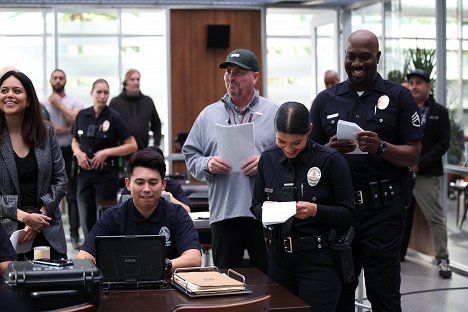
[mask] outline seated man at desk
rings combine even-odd
[[[134,153],[129,160],[127,169],[128,175],[125,179],[125,183],[132,196],[131,200],[123,202],[114,207],[108,209],[95,224],[90,232],[76,258],[81,259],[90,259],[95,261],[95,237],[105,235],[166,235],[166,252],[168,259],[166,266],[167,273],[172,272],[177,268],[184,267],[196,267],[201,265],[201,250],[197,232],[189,215],[181,206],[170,203],[161,197],[161,192],[165,189],[166,183],[165,173],[166,167],[164,160],[154,149],[147,148]]]
[[[166,184],[165,188],[162,192],[162,194],[168,194],[170,197],[170,202],[177,205],[181,205],[189,214],[191,211],[191,205],[190,201],[184,191],[179,182],[173,179],[166,178]],[[161,149],[155,146],[147,147],[153,149],[160,154],[160,156],[164,158],[164,155]],[[130,189],[124,189],[120,195],[125,195],[130,194]],[[122,202],[122,196],[121,199]]]

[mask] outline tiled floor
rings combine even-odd
[[[439,312],[443,311],[454,312],[468,311],[468,221],[468,219],[461,230],[455,226],[455,200],[448,200],[448,214],[447,219],[449,243],[449,251],[452,264],[457,268],[465,269],[467,272],[462,274],[454,272],[452,278],[448,280],[441,279],[438,275],[437,269],[431,257],[409,250],[406,259],[402,264],[401,277],[402,310],[405,312]],[[72,248],[70,243],[69,236],[67,215],[64,215],[65,232],[68,244],[68,257],[72,258],[76,256],[77,251]],[[204,264],[207,260],[211,264],[210,255],[204,258]],[[370,311],[367,309],[358,309],[357,307],[356,311]],[[363,304],[369,305],[369,302],[364,299]],[[363,295],[365,299],[365,291]]]

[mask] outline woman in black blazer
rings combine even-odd
[[[24,233],[20,238],[20,242],[33,241],[33,246],[45,245],[51,247],[50,253],[52,258],[66,258],[66,243],[59,204],[65,194],[67,181],[62,155],[52,126],[42,118],[41,107],[31,80],[23,73],[12,70],[4,74],[0,79],[0,214],[1,224],[9,235],[19,229],[24,229]],[[33,250],[26,254],[27,259],[33,259]]]

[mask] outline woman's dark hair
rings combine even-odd
[[[276,113],[274,123],[276,132],[281,132],[289,134],[305,134],[309,131],[311,122],[309,116],[309,112],[305,105],[297,102],[284,102],[280,107]]]
[[[152,169],[158,171],[163,179],[165,178],[166,165],[164,159],[162,155],[152,148],[145,148],[134,153],[130,158],[128,162],[127,169],[127,174],[129,179],[133,175],[133,171],[135,167],[142,167]]]
[[[25,110],[24,117],[21,128],[21,134],[26,144],[32,148],[39,147],[44,147],[47,139],[47,130],[45,122],[42,115],[41,106],[32,82],[24,73],[12,70],[5,73],[0,79],[0,87],[6,79],[12,76],[19,80],[25,90],[27,97],[28,105]],[[0,111],[0,140],[2,139],[1,134],[6,126],[6,121],[4,112]]]

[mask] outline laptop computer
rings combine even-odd
[[[101,285],[103,289],[130,288],[160,288],[166,286],[165,275],[165,265],[166,251],[165,244],[166,240],[164,235],[133,235],[129,236],[95,236],[96,254],[96,263],[103,275],[103,281]]]

